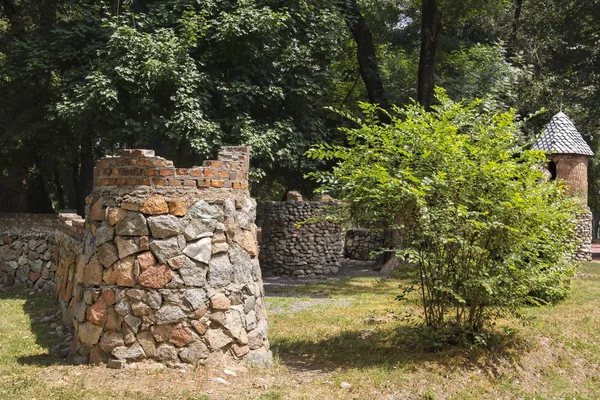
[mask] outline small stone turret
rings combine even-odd
[[[563,112],[558,112],[551,120],[545,128],[543,134],[532,147],[546,152],[549,160],[548,169],[552,179],[563,179],[570,194],[578,198],[586,211],[581,218],[577,234],[582,242],[575,258],[584,261],[591,261],[592,219],[592,215],[588,207],[588,160],[594,153],[571,121]]]
[[[203,166],[187,169],[175,168],[172,162],[156,156],[150,150],[123,150],[118,157],[104,157],[96,163],[94,187],[87,204],[82,256],[60,283],[59,298],[73,323],[74,333],[71,355],[74,361],[95,363],[106,362],[116,367],[129,363],[150,360],[172,366],[210,362],[221,364],[237,362],[265,365],[271,362],[267,332],[267,324],[255,226],[256,203],[248,193],[249,148],[245,147],[223,147],[217,160],[205,161]]]

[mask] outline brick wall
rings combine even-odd
[[[217,188],[229,188],[243,190],[248,190],[249,148],[241,146],[228,146],[221,149],[218,155],[218,160],[205,161],[201,167],[183,168],[176,168],[171,161],[156,156],[153,150],[123,150],[119,157],[104,157],[96,163],[94,184],[95,188],[113,186],[139,186]]]
[[[588,189],[588,156],[580,155],[558,154],[554,154],[549,156],[550,159],[556,163],[556,178],[564,180],[569,190],[569,194],[575,195],[581,199],[584,204],[587,204]]]

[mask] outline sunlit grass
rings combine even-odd
[[[0,399],[167,399],[171,400],[244,399],[484,399],[492,398],[518,399],[600,399],[600,264],[586,264],[581,271],[585,274],[574,279],[572,292],[568,299],[553,307],[528,307],[520,310],[521,317],[507,317],[498,321],[486,345],[432,348],[419,328],[423,316],[415,294],[407,303],[396,300],[402,280],[370,278],[357,278],[270,290],[266,299],[269,315],[269,339],[276,358],[276,366],[271,369],[252,368],[234,378],[226,377],[233,384],[226,386],[212,382],[211,378],[220,374],[223,370],[204,368],[187,372],[173,371],[115,371],[100,367],[64,365],[48,351],[59,340],[47,333],[48,327],[35,319],[42,313],[56,310],[52,297],[13,290],[0,293]],[[341,388],[342,382],[351,384],[351,388]]]

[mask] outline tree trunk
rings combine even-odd
[[[518,47],[518,34],[520,26],[520,17],[523,5],[523,0],[515,0],[515,9],[512,29],[511,36],[509,40],[509,43],[507,55],[509,58],[515,55],[517,51]]]
[[[57,195],[58,209],[60,210],[65,208],[64,190],[63,189],[61,182],[59,169],[57,163],[58,162],[55,162],[54,171],[54,183],[56,187]]]
[[[436,56],[437,43],[442,31],[442,25],[439,10],[439,0],[423,0],[422,5],[421,44],[420,57],[418,75],[418,86],[417,95],[419,103],[428,111],[433,103],[434,95],[435,56]]]
[[[390,110],[390,105],[386,96],[378,66],[375,48],[372,35],[367,23],[359,9],[356,0],[344,0],[342,7],[347,14],[346,21],[347,25],[357,45],[357,56],[360,73],[364,82],[370,102],[374,104],[378,104],[383,110]],[[382,113],[380,117],[383,122],[389,122],[389,118],[386,114]]]
[[[82,139],[80,150],[80,157],[79,176],[77,180],[76,193],[77,191],[77,213],[84,218],[85,215],[85,201],[87,196],[92,193],[93,185],[93,173],[94,161],[93,156],[92,141],[90,137],[85,136]]]

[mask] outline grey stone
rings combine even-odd
[[[206,286],[206,278],[208,267],[207,269],[206,265],[187,258],[184,267],[178,270],[186,286],[191,287],[202,287]]]
[[[184,254],[193,259],[199,262],[206,263],[210,261],[212,254],[211,246],[212,244],[212,239],[207,237],[194,242],[188,244],[183,251]]]
[[[253,266],[251,257],[237,244],[233,244],[228,252],[231,263],[233,266],[233,281],[239,283],[244,283],[249,282],[253,280],[252,275],[252,270]]]
[[[144,303],[140,301],[140,302],[133,303],[131,306],[132,312],[136,317],[148,316],[151,312],[151,308],[147,305]]]
[[[31,272],[40,273],[43,267],[44,263],[42,260],[38,259],[34,260],[35,261],[30,262],[30,270]]]
[[[137,334],[141,325],[141,319],[130,314],[129,314],[124,317],[124,320],[129,327],[130,327],[133,332],[133,333]]]
[[[126,293],[126,297],[127,297],[133,300],[138,300],[138,301],[142,299],[144,295],[144,291],[139,289],[129,289],[124,293]]]
[[[118,302],[114,305],[114,309],[119,315],[124,316],[130,313],[130,307],[129,303],[125,300]]]
[[[273,357],[272,352],[268,350],[263,348],[258,350],[250,351],[245,357],[246,362],[250,365],[254,366],[263,367],[269,368],[273,366]]]
[[[107,364],[107,368],[114,369],[123,369],[126,364],[126,362],[125,360],[115,359],[109,359]]]
[[[145,358],[145,354],[141,346],[137,342],[132,344],[132,345],[128,347],[122,346],[117,347],[112,350],[111,354],[118,359],[132,361],[138,361]]]
[[[209,356],[210,352],[207,346],[202,342],[195,342],[181,350],[179,356],[183,362],[192,364],[196,364],[200,361],[207,358]]]
[[[212,350],[218,350],[222,348],[232,342],[232,338],[225,334],[222,330],[218,329],[209,329],[206,334],[206,338],[208,342],[208,344]]]
[[[117,236],[114,241],[117,246],[119,258],[123,258],[141,251],[140,247],[139,238],[135,237],[136,238],[124,238],[120,236]]]
[[[146,219],[141,213],[137,212],[128,211],[126,217],[115,226],[117,235],[126,236],[144,236],[149,234],[148,225],[147,227]]]
[[[115,262],[119,260],[118,251],[114,244],[108,242],[99,247],[97,257],[101,264],[106,268],[111,267]]]
[[[85,321],[86,309],[87,308],[85,302],[81,302],[77,303],[76,309],[74,317],[78,322],[83,322]]]
[[[83,300],[86,304],[91,305],[93,302],[93,291],[91,290],[85,290],[83,294]]]
[[[227,329],[234,338],[241,342],[246,342],[242,344],[247,344],[247,339],[246,335],[245,324],[243,320],[243,312],[232,307],[226,314],[225,321],[223,325],[225,329]],[[244,336],[245,340],[239,340]]]
[[[225,199],[223,203],[223,207],[225,215],[225,216],[229,217],[233,217],[236,213],[236,209],[234,200],[230,199]]]
[[[92,322],[86,322],[78,326],[77,334],[81,342],[85,345],[92,346],[96,344],[99,340],[102,333],[102,327],[91,323]]]
[[[172,278],[172,279],[165,287],[165,288],[170,289],[176,289],[184,287],[184,282],[180,276],[179,273],[173,273]]]
[[[159,239],[163,239],[178,235],[183,230],[183,224],[181,219],[175,216],[171,215],[160,215],[156,216],[148,217],[148,224],[152,233],[152,237]]]
[[[156,353],[156,343],[152,334],[150,331],[142,331],[137,336],[137,340],[147,357],[151,358],[155,357]]]
[[[183,234],[187,241],[191,241],[205,237],[209,237],[212,236],[215,229],[215,225],[212,220],[192,219],[187,225],[184,229]]]
[[[224,217],[223,211],[217,206],[208,204],[205,200],[199,200],[190,207],[188,214],[191,218],[214,219],[222,221]]]
[[[159,292],[147,291],[146,292],[144,296],[144,302],[151,308],[155,310],[159,309],[161,307],[162,303],[162,297]]]
[[[179,322],[186,318],[185,314],[183,312],[179,306],[173,305],[165,305],[156,312],[154,317],[155,323],[161,325],[166,324],[170,324]]]
[[[206,300],[207,300],[207,296],[205,291],[201,289],[190,289],[185,292],[184,298],[194,310],[205,304]]]
[[[227,254],[221,254],[216,256],[209,262],[208,275],[207,279],[209,285],[214,288],[220,288],[224,287],[228,285],[232,282],[232,278],[234,267],[231,263],[229,258]]]
[[[252,310],[246,314],[245,320],[246,324],[246,330],[250,331],[256,328],[256,314],[254,310]]]
[[[152,252],[156,257],[160,263],[166,264],[168,261],[170,259],[181,254],[177,237],[172,237],[172,238],[160,240],[151,240],[149,245]]]
[[[106,331],[102,336],[100,340],[99,345],[102,350],[107,353],[111,353],[113,349],[120,346],[124,346],[124,341],[122,335],[119,333],[111,331]]]
[[[245,300],[244,305],[244,311],[246,314],[255,309],[256,301],[255,297],[254,296],[250,296]]]
[[[114,228],[110,226],[105,223],[101,223],[103,224],[96,230],[95,241],[96,246],[99,246],[103,244],[112,240],[114,236]]]
[[[156,350],[155,355],[157,359],[164,362],[168,361],[177,360],[177,351],[173,346],[165,344],[162,344],[156,348]]]

